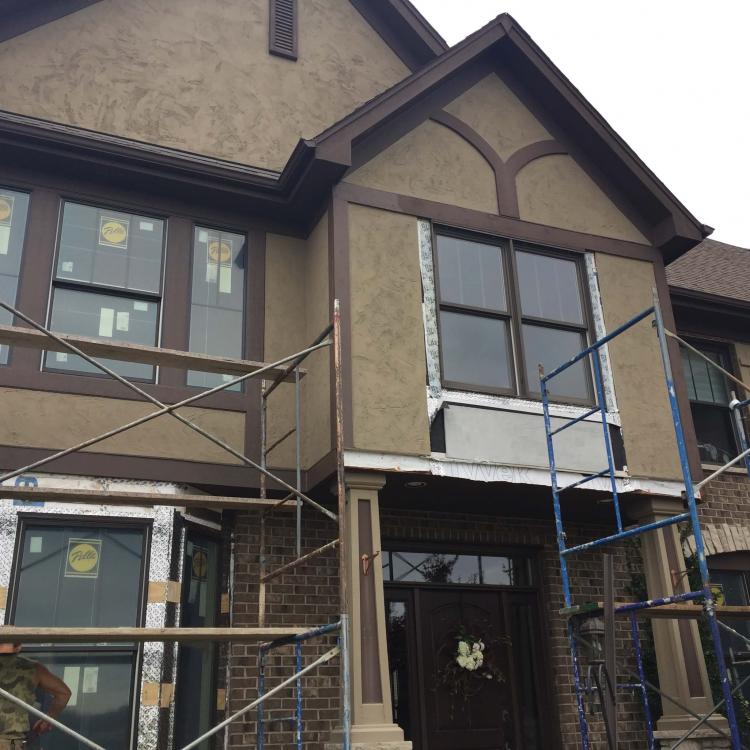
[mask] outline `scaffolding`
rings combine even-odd
[[[259,697],[180,749],[190,750],[254,709],[258,712],[258,748],[264,747],[264,708],[269,698],[288,688],[294,688],[297,708],[295,715],[297,747],[302,748],[302,677],[338,657],[342,683],[341,722],[342,750],[349,750],[351,721],[347,565],[346,503],[344,478],[341,319],[339,300],[334,300],[332,321],[307,347],[270,364],[57,333],[52,331],[0,299],[0,307],[28,326],[0,325],[0,343],[75,354],[157,408],[152,412],[0,476],[0,498],[55,501],[76,504],[198,507],[216,510],[260,509],[259,590],[258,627],[198,628],[151,628],[139,627],[85,628],[0,626],[0,641],[24,643],[159,642],[205,641],[258,643]],[[259,474],[259,497],[245,498],[182,493],[172,494],[96,491],[3,486],[5,481],[22,475],[165,415],[172,417]],[[332,349],[334,415],[334,450],[336,458],[336,511],[331,511],[303,492],[301,459],[301,382],[307,373],[301,366],[313,352]],[[292,626],[266,627],[266,587],[271,581],[295,570],[337,547],[339,566],[338,621],[315,628]],[[177,411],[247,381],[260,378],[260,461],[256,461]],[[168,406],[100,361],[96,357],[207,372],[224,376],[224,382]],[[267,570],[268,515],[292,502],[296,503],[296,558],[271,571]],[[268,441],[269,396],[284,383],[294,385],[294,426],[273,442]],[[303,556],[301,511],[305,504],[337,525],[337,538]],[[266,689],[265,660],[271,651],[288,644],[295,644],[295,672],[271,689]],[[293,485],[268,468],[268,455],[291,436],[295,437],[295,476]],[[0,695],[94,750],[104,750],[99,745],[0,688]],[[337,644],[304,666],[301,644],[312,639],[335,636]],[[281,499],[269,497],[269,490],[286,492]]]
[[[655,289],[652,305],[547,374],[540,364],[539,370],[555,523],[564,601],[563,613],[566,617],[582,749],[590,750],[591,739],[585,703],[595,693],[600,700],[609,749],[617,748],[617,692],[623,689],[633,689],[641,695],[645,716],[648,748],[656,748],[647,691],[652,690],[696,719],[696,723],[669,749],[677,748],[704,726],[730,741],[732,750],[743,749],[733,699],[750,676],[736,685],[731,685],[720,631],[729,631],[750,645],[749,640],[719,620],[717,615],[750,618],[750,607],[718,607],[712,590],[698,511],[698,494],[701,488],[743,460],[750,476],[750,455],[739,410],[750,405],[750,399],[740,400],[732,392],[730,408],[741,446],[741,454],[695,485],[691,477],[686,446],[669,355],[667,337],[690,349],[750,394],[750,387],[665,327]],[[635,527],[626,527],[623,522],[613,447],[609,430],[602,372],[601,351],[610,342],[646,320],[652,320],[658,341],[684,487],[685,512]],[[572,602],[568,561],[573,556],[676,524],[688,524],[693,535],[701,584],[700,589],[645,601],[616,604],[614,598],[614,577],[610,555],[605,555],[604,578],[604,601],[579,605]],[[702,717],[647,680],[645,674],[637,617],[694,618],[705,615],[715,652],[723,699]],[[568,547],[561,507],[561,493],[604,477],[609,479],[616,530],[614,534]],[[601,419],[607,462],[607,467],[562,487],[558,485],[554,436],[595,415]],[[553,430],[550,412],[550,381],[577,363],[590,361],[594,382],[596,406]],[[590,679],[582,679],[579,645],[596,649],[596,644],[586,638],[586,622],[604,613],[604,658],[600,660],[601,670]],[[617,615],[628,617],[637,671],[616,662],[614,621]],[[729,727],[729,734],[709,718],[723,708]],[[617,683],[617,669],[633,682]]]

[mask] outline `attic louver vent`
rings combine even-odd
[[[270,0],[269,53],[296,60],[297,56],[297,0]]]

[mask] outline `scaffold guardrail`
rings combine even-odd
[[[190,750],[288,687],[296,686],[299,711],[302,707],[302,677],[335,658],[340,658],[343,687],[341,713],[343,750],[349,750],[351,725],[348,596],[346,557],[347,551],[343,446],[343,403],[340,301],[333,301],[333,321],[305,348],[270,364],[96,339],[54,332],[0,299],[0,306],[29,327],[0,325],[0,341],[9,345],[73,353],[155,406],[155,410],[129,422],[0,475],[0,497],[32,499],[48,497],[60,502],[123,505],[160,505],[241,509],[259,508],[264,535],[266,515],[295,501],[297,515],[296,530],[296,558],[271,571],[265,570],[265,535],[261,543],[259,585],[261,593],[258,628],[142,628],[136,627],[80,628],[24,627],[0,626],[0,642],[40,643],[186,641],[269,642],[271,648],[282,639],[300,644],[294,674],[227,718],[181,749]],[[7,480],[15,478],[167,414],[260,474],[260,498],[242,498],[180,493],[132,493],[1,486]],[[302,488],[300,429],[301,379],[307,374],[300,366],[314,351],[333,350],[334,439],[337,509],[331,511],[307,495]],[[294,626],[265,628],[265,588],[272,580],[292,571],[337,547],[339,560],[339,621],[316,629]],[[214,434],[177,412],[214,394],[253,379],[261,378],[261,458],[257,462]],[[222,383],[168,405],[94,357],[98,357],[233,375]],[[282,382],[295,384],[295,426],[269,446],[267,436],[268,397]],[[319,548],[302,555],[301,507],[307,505],[338,525],[338,537]],[[296,437],[294,485],[289,483],[266,466],[269,453],[294,433]],[[103,750],[101,746],[0,688],[0,695],[94,750]],[[304,667],[302,663],[301,642],[338,631],[338,644]],[[268,497],[268,487],[288,493],[281,499]]]
[[[653,724],[646,693],[649,688],[696,718],[697,722],[671,749],[677,748],[703,725],[730,740],[732,750],[743,748],[732,695],[740,688],[730,684],[720,629],[729,627],[718,621],[716,604],[712,590],[697,505],[697,491],[744,459],[750,476],[750,456],[739,412],[750,400],[740,401],[732,394],[731,409],[741,442],[741,451],[738,456],[699,482],[694,483],[690,472],[687,450],[667,343],[668,336],[695,352],[748,392],[750,388],[664,326],[657,293],[653,290],[654,303],[547,374],[539,367],[545,431],[548,453],[554,516],[563,590],[564,612],[568,617],[568,639],[571,656],[582,748],[589,750],[591,743],[578,651],[578,646],[587,642],[575,628],[580,619],[601,611],[596,607],[575,606],[572,601],[568,559],[572,556],[675,524],[688,523],[694,539],[701,589],[642,602],[636,602],[610,607],[614,614],[629,615],[631,624],[631,638],[638,668],[637,672],[619,665],[640,686],[646,720],[649,749],[654,747]],[[625,529],[615,480],[616,472],[608,423],[600,356],[603,347],[641,322],[649,319],[653,321],[660,353],[684,488],[686,511],[651,523]],[[668,616],[675,613],[670,608],[685,602],[699,602],[703,605],[688,616],[705,615],[713,643],[723,698],[706,716],[700,716],[646,680],[637,621],[639,615],[663,606]],[[568,547],[562,511],[561,493],[574,487],[581,487],[596,478],[607,476],[610,480],[616,533]],[[571,484],[559,487],[554,440],[555,435],[597,413],[601,419],[608,467]],[[585,414],[556,429],[552,429],[550,381],[580,361],[589,362],[594,379],[596,406]],[[719,709],[724,709],[729,726],[729,734],[708,719]],[[616,731],[610,736],[610,747],[616,746]],[[608,720],[616,722],[616,709]],[[749,608],[744,608],[746,616],[750,616]],[[605,602],[602,606],[606,616],[607,606]]]

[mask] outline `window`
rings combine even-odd
[[[548,372],[587,346],[587,325],[580,263],[571,257],[510,241],[481,240],[444,233],[438,233],[436,245],[442,370],[444,383],[450,387],[535,398],[540,398],[538,368],[540,362]],[[550,383],[550,395],[564,401],[588,403],[593,399],[590,370],[582,360]]]
[[[472,585],[532,586],[532,558],[520,556],[498,556],[425,552],[390,551],[383,553],[383,573],[385,582],[433,583]]]
[[[724,464],[736,456],[739,451],[729,407],[730,391],[726,378],[715,368],[710,365],[698,355],[683,347],[681,350],[683,366],[700,455],[704,462],[719,464]],[[696,348],[724,369],[731,372],[731,360],[728,348],[717,344],[691,342]]]
[[[164,222],[159,219],[68,202],[64,202],[57,262],[53,280],[50,326],[54,331],[152,346],[157,344],[161,297],[164,236]],[[74,354],[46,353],[45,366],[50,369],[99,374],[99,370]],[[149,365],[103,359],[104,363],[124,377],[146,380],[154,379],[153,367]]]
[[[144,567],[147,530],[142,526],[103,526],[80,523],[73,525],[23,520],[22,524],[19,559],[14,582],[15,595],[11,620],[15,626],[84,627],[129,627],[141,625],[143,617]],[[63,716],[67,725],[105,747],[115,750],[124,750],[132,746],[133,700],[140,648],[136,643],[31,645],[24,648],[25,655],[44,664],[67,684],[73,694]],[[50,737],[50,746],[62,750],[74,750],[80,746],[70,737],[55,730]]]
[[[199,227],[195,227],[194,234],[189,351],[213,355],[240,358],[244,352],[244,320],[246,239],[243,235]],[[196,372],[188,372],[188,385],[212,387],[235,376]],[[231,390],[240,390],[238,385]]]
[[[15,306],[16,300],[20,265],[25,235],[29,198],[27,194],[10,190],[0,187],[0,299],[8,304]],[[13,325],[13,314],[0,307],[0,324]],[[9,348],[3,344],[0,348],[0,364],[6,364],[8,360]]]
[[[713,590],[719,604],[734,606],[750,607],[750,555],[746,552],[735,552],[708,557],[708,562]],[[722,630],[722,640],[733,684],[737,685],[750,675],[750,661],[748,657],[748,645],[742,638]],[[750,619],[733,619],[729,623],[732,628],[745,637],[750,637]],[[745,700],[750,700],[750,680],[744,684],[741,691]]]

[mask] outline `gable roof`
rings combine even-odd
[[[502,14],[402,81],[370,100],[305,144],[327,158],[339,159],[357,166],[356,150],[363,152],[365,161],[382,147],[380,134],[387,128],[392,142],[417,124],[426,107],[435,108],[460,93],[458,79],[472,69],[488,71],[504,65],[554,116],[556,122],[602,171],[613,179],[622,196],[637,209],[652,228],[652,242],[663,251],[668,262],[694,246],[714,230],[696,219],[656,176],[552,62],[509,14]],[[400,117],[404,123],[400,131],[397,122]]]
[[[666,269],[668,283],[673,289],[682,290],[750,304],[750,249],[736,246],[713,240],[707,239],[673,262]]]
[[[15,159],[31,168],[36,164],[108,176],[142,180],[148,185],[168,185],[170,189],[189,191],[201,187],[207,191],[203,199],[263,212],[286,221],[293,215],[302,232],[319,213],[331,189],[352,166],[367,161],[495,69],[509,70],[540,106],[554,113],[554,120],[597,168],[608,176],[618,194],[634,208],[648,226],[650,239],[668,263],[697,244],[713,230],[699,222],[670,192],[543,53],[511,16],[503,14],[389,89],[364,104],[313,139],[300,141],[280,174],[215,159],[0,111],[0,142],[16,148],[4,150],[8,159]],[[407,0],[366,0],[369,5],[406,13],[419,28],[417,33],[425,39],[432,36]],[[97,0],[59,0],[63,3]],[[438,39],[432,38],[431,45],[440,46]],[[30,0],[45,5],[49,0]]]
[[[375,30],[410,69],[414,70],[448,49],[447,43],[412,4],[409,0],[349,0]],[[0,43],[94,4],[102,0],[0,0]]]

